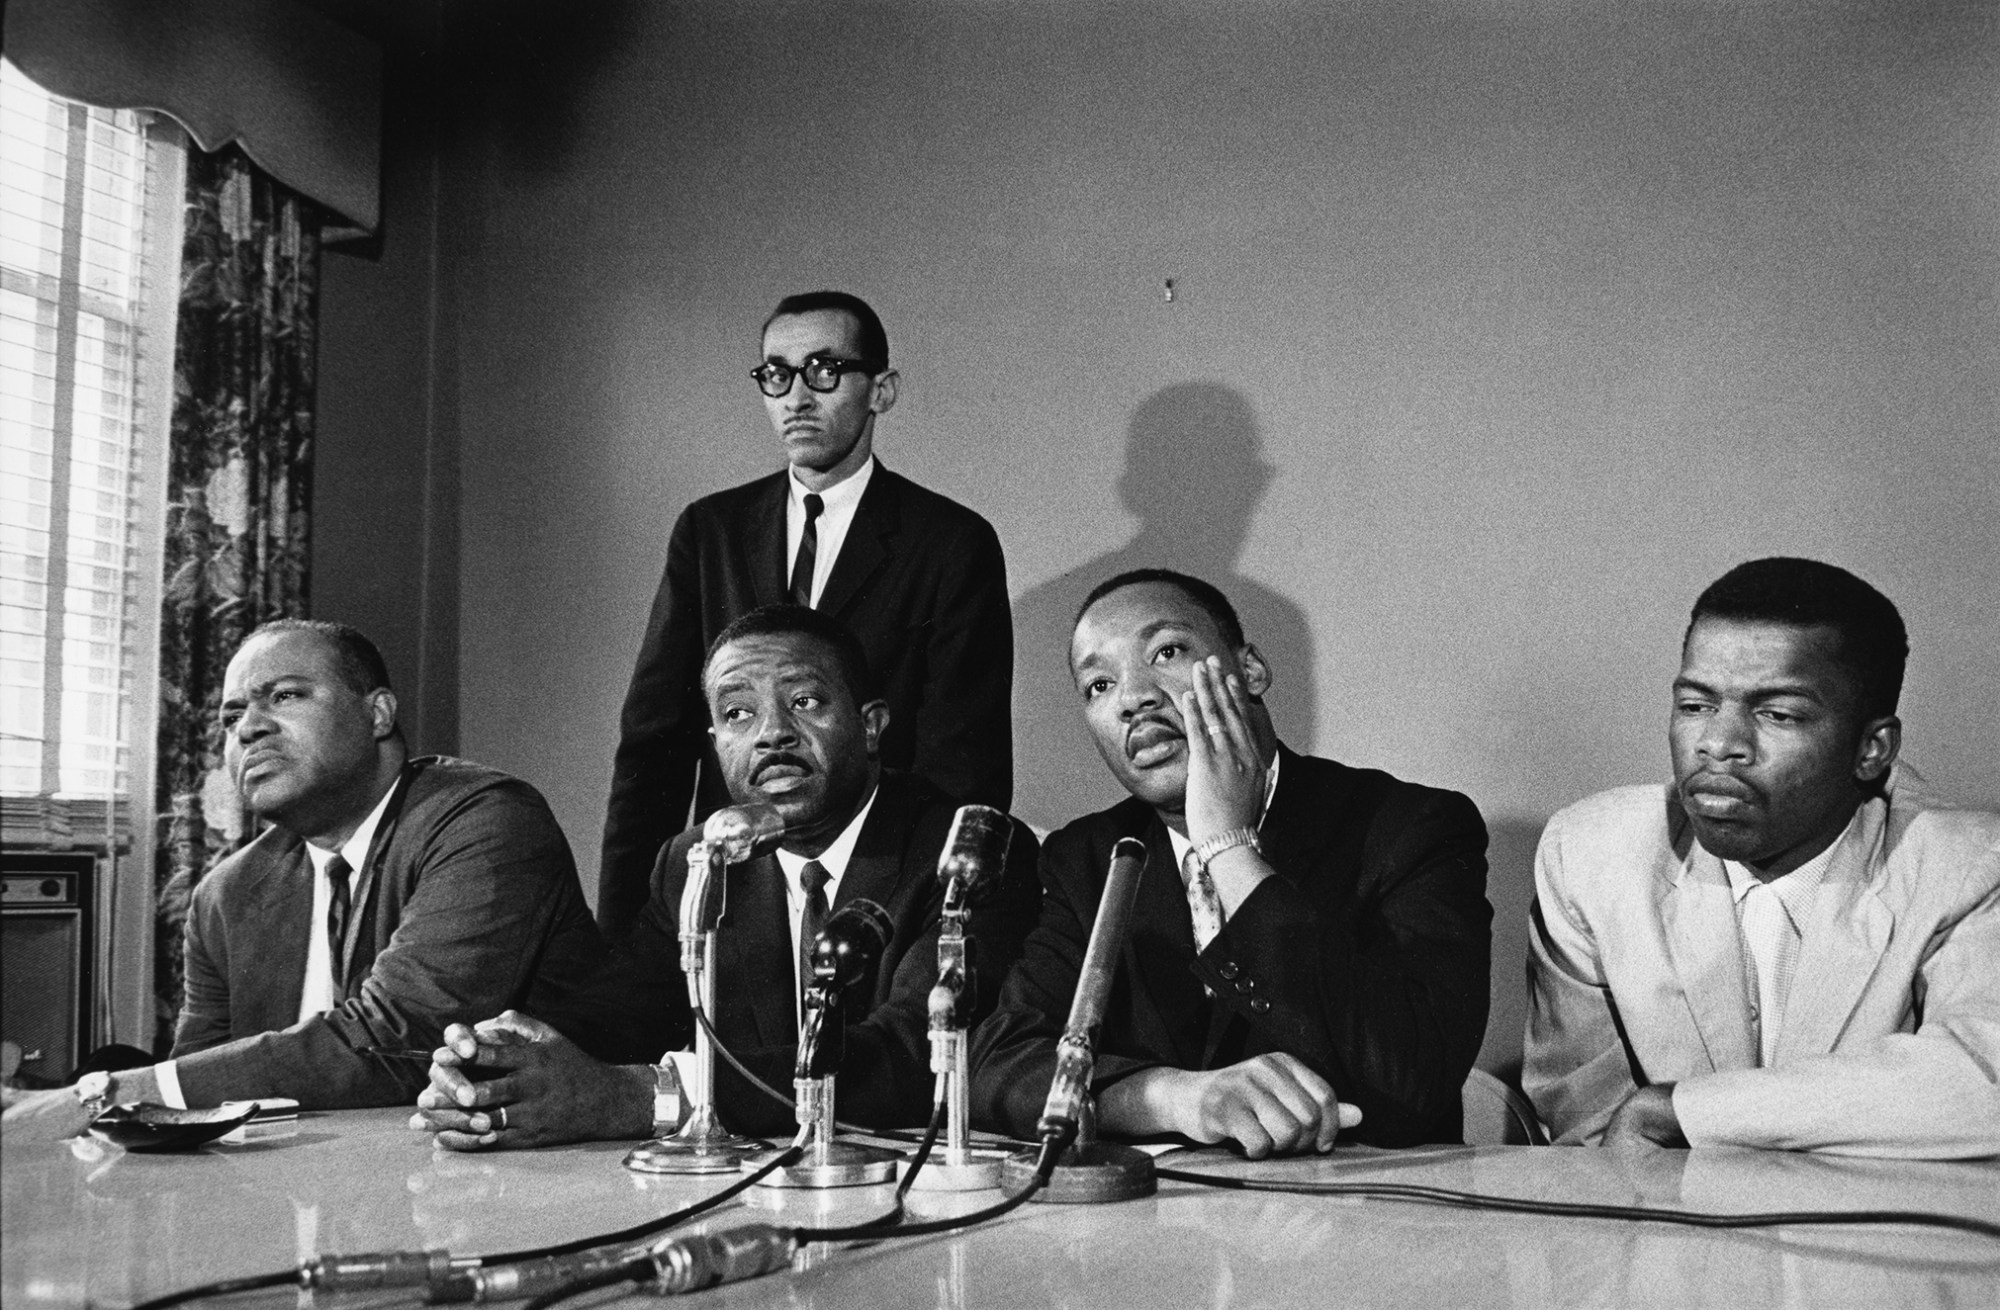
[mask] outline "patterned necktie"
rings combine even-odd
[[[1742,929],[1755,973],[1761,1066],[1772,1066],[1792,975],[1795,971],[1801,938],[1781,897],[1771,885],[1760,883],[1750,887],[1742,900]]]
[[[824,925],[828,911],[825,888],[830,873],[817,861],[808,861],[800,872],[804,898],[799,937],[799,979],[801,991],[801,1016],[803,1016],[803,997],[813,980],[813,956],[815,941]]]
[[[327,864],[325,871],[331,889],[326,926],[334,994],[337,1000],[344,991],[343,948],[351,907],[350,880],[351,866],[337,853]]]
[[[806,518],[790,581],[790,592],[793,603],[809,607],[812,602],[812,589],[816,564],[817,544],[816,521],[823,509],[823,499],[818,495],[809,493],[804,498]]]
[[[1197,953],[1204,951],[1220,932],[1224,922],[1223,910],[1210,875],[1190,848],[1183,861],[1184,882],[1193,924],[1193,932]]]

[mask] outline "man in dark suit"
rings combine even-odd
[[[196,1106],[267,1096],[291,1097],[308,1109],[407,1103],[422,1083],[423,1066],[368,1055],[366,1049],[434,1047],[447,1024],[505,1006],[548,1002],[595,968],[601,950],[566,842],[543,799],[528,785],[499,772],[447,757],[408,758],[386,669],[374,643],[346,624],[284,619],[261,626],[242,644],[226,671],[221,717],[226,767],[249,811],[272,826],[195,886],[184,932],[186,995],[169,1061],[116,1074],[89,1099]]]
[[[624,705],[604,835],[596,914],[608,934],[623,935],[645,902],[654,859],[669,836],[726,802],[727,791],[705,749],[706,711],[698,678],[705,653],[723,626],[753,608],[788,600],[835,615],[858,637],[891,715],[880,745],[884,766],[919,773],[956,799],[1007,808],[1011,798],[1012,633],[1004,563],[997,536],[981,516],[886,469],[871,453],[876,421],[895,404],[898,382],[880,321],[866,302],[841,292],[818,292],[784,299],[764,326],[757,378],[769,419],[785,446],[789,469],[695,501],[679,517]]]
[[[1139,837],[1149,852],[1099,1040],[1094,1086],[1106,1134],[1175,1134],[1201,1142],[1235,1141],[1251,1156],[1332,1146],[1337,1131],[1359,1125],[1358,1139],[1386,1146],[1459,1139],[1461,1086],[1481,1043],[1487,1006],[1490,909],[1484,897],[1486,829],[1467,798],[1285,750],[1261,701],[1273,674],[1220,592],[1200,580],[1158,569],[1115,576],[1091,593],[1077,619],[1070,661],[1098,749],[1131,798],[1056,832],[1043,848],[1044,910],[995,1012],[973,1036],[974,1114],[1013,1134],[1029,1134],[1041,1109],[1115,842]]]
[[[866,659],[854,637],[829,615],[799,606],[756,610],[722,630],[702,674],[717,755],[733,802],[774,804],[787,824],[778,852],[729,868],[715,966],[718,1040],[764,1082],[789,1094],[800,1020],[801,948],[810,948],[813,923],[864,897],[886,909],[894,930],[883,959],[841,997],[849,1023],[838,1092],[841,1117],[881,1127],[919,1122],[931,1105],[927,1000],[935,983],[943,889],[936,872],[956,806],[922,778],[881,768],[881,742],[892,718],[871,688]],[[586,1138],[642,1137],[672,1131],[679,1075],[669,1055],[690,1044],[694,1029],[678,952],[677,914],[697,829],[679,834],[654,865],[650,900],[598,978],[558,1007],[449,1030],[415,1121],[452,1149],[537,1146]],[[969,923],[980,983],[971,1004],[974,1020],[987,1012],[1037,913],[1034,836],[1016,821],[1004,871]],[[793,1113],[718,1062],[715,1101],[724,1123],[739,1133],[789,1132]],[[504,1073],[474,1082],[461,1069],[473,1060]]]

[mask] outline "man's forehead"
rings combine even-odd
[[[225,675],[225,694],[247,690],[288,677],[323,678],[335,669],[336,655],[331,643],[320,634],[308,631],[286,631],[255,637],[245,643],[231,660]]]
[[[772,320],[764,332],[762,345],[765,356],[786,358],[798,363],[811,354],[852,355],[858,348],[860,325],[851,313],[837,309],[819,309],[796,314],[786,314]]]
[[[832,648],[819,638],[803,633],[760,634],[731,641],[718,650],[710,663],[709,682],[714,687],[766,678],[784,681],[813,680],[835,680],[838,672],[838,658]]]
[[[1080,615],[1072,640],[1073,655],[1081,652],[1087,643],[1093,646],[1109,641],[1146,637],[1170,627],[1195,632],[1220,647],[1224,642],[1218,626],[1208,612],[1178,587],[1166,582],[1144,582],[1122,587],[1099,598]]]
[[[1850,677],[1839,661],[1839,635],[1826,625],[1800,625],[1769,621],[1704,617],[1696,621],[1686,637],[1678,682],[1725,682],[1741,686],[1782,688],[1805,687],[1818,691],[1847,691]]]

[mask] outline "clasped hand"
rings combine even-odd
[[[527,1147],[598,1138],[646,1137],[652,1125],[652,1085],[650,1071],[611,1066],[592,1058],[548,1024],[511,1010],[475,1026],[449,1025],[430,1069],[430,1086],[419,1095],[410,1127],[433,1132],[435,1144],[450,1150]],[[468,1076],[467,1068],[476,1063],[483,1077]]]

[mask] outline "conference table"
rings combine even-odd
[[[691,1294],[708,1306],[859,1307],[1126,1307],[1399,1306],[1946,1307],[2000,1306],[2000,1239],[1926,1227],[1809,1225],[1720,1231],[1605,1218],[1504,1213],[1356,1197],[1239,1191],[1164,1179],[1152,1197],[1095,1205],[1027,1204],[997,1220],[952,1234],[804,1248],[788,1270]],[[91,1138],[1,1148],[5,1307],[121,1307],[201,1283],[283,1270],[317,1254],[443,1248],[466,1257],[621,1230],[718,1191],[728,1179],[639,1175],[620,1166],[627,1142],[465,1155],[437,1151],[399,1109],[306,1114],[291,1137],[170,1154],[133,1154]],[[1342,1144],[1329,1157],[1253,1162],[1219,1149],[1177,1150],[1158,1157],[1161,1168],[1280,1183],[1410,1184],[1495,1196],[1722,1213],[1813,1210],[1922,1210],[2000,1222],[2000,1162],[1897,1162],[1724,1149],[1619,1154],[1595,1149],[1445,1146],[1392,1152]],[[694,1232],[759,1220],[787,1226],[860,1222],[889,1208],[893,1186],[818,1191],[756,1188],[680,1230]],[[304,1292],[283,1287],[204,1302],[224,1307],[419,1305],[416,1289]],[[911,1192],[914,1216],[961,1215],[1000,1200],[999,1192]],[[583,1306],[654,1299],[629,1284],[566,1303]]]

